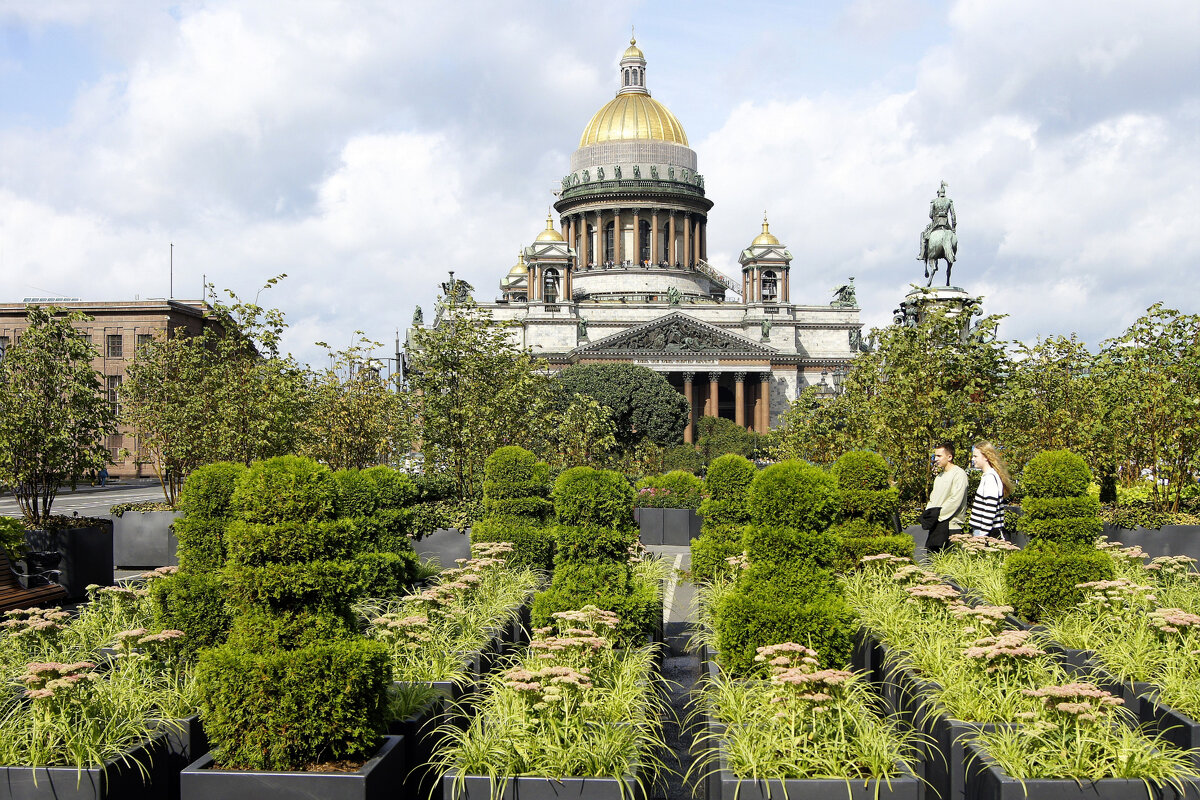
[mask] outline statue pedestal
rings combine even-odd
[[[981,313],[982,298],[973,296],[961,287],[921,287],[914,285],[912,289],[894,312],[894,322],[899,325],[916,326],[934,309],[940,309],[949,317],[964,315],[968,318]]]

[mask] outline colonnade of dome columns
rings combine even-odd
[[[719,384],[722,375],[732,374],[734,381],[734,422],[738,425],[763,434],[769,430],[770,410],[769,382],[771,375],[770,371],[725,373],[721,372],[701,373],[701,381],[696,381],[697,373],[693,371],[686,371],[677,374],[683,379],[683,393],[689,405],[689,419],[684,435],[684,443],[694,443],[695,424],[700,416],[719,416]],[[666,377],[670,380],[671,374],[667,372]]]
[[[662,263],[671,266],[694,267],[698,261],[707,261],[706,217],[701,213],[634,206],[628,209],[620,208],[572,213],[561,217],[562,235],[569,245],[576,249],[577,265],[600,265],[610,260],[619,265],[627,261],[639,265],[644,259],[654,266]],[[625,253],[624,225],[627,220],[631,221],[634,233],[634,253]],[[641,249],[643,215],[648,215],[648,252],[645,259],[637,251]],[[611,259],[604,257],[609,255],[605,235],[610,222],[614,229]],[[666,242],[661,242],[661,233],[666,233]],[[596,236],[593,244],[592,233]]]

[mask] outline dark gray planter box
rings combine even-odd
[[[401,736],[387,736],[377,754],[355,772],[280,772],[241,770],[225,770],[214,767],[211,754],[206,754],[181,772],[181,797],[185,800],[307,800],[314,798],[334,800],[392,800],[409,767],[405,762],[405,747]]]
[[[467,775],[461,776],[451,773],[442,777],[442,800],[645,800],[645,794],[634,777],[614,778],[593,777],[581,778],[499,777],[494,780],[486,776]]]
[[[1174,789],[1161,787],[1136,779],[1103,779],[1099,781],[1078,783],[1070,779],[1028,779],[1020,781],[1008,775],[976,745],[968,743],[966,747],[968,762],[968,774],[965,798],[969,800],[1086,800],[1149,800],[1169,800],[1179,796]]]
[[[171,524],[181,515],[177,511],[160,511],[140,512],[132,509],[113,519],[113,553],[115,566],[122,568],[153,568],[177,565],[177,542]]]
[[[38,551],[55,551],[61,554],[59,582],[63,587],[69,599],[79,599],[86,596],[86,587],[92,584],[108,586],[114,585],[113,528],[111,521],[98,519],[95,525],[76,528],[61,528],[27,531],[25,537],[30,549]]]
[[[122,756],[95,767],[79,770],[73,766],[30,767],[22,766],[0,766],[0,800],[124,800],[128,798],[151,800],[168,800],[168,789],[165,733],[129,750]]]
[[[469,559],[471,555],[470,550],[471,546],[470,531],[469,527],[464,533],[453,528],[449,529],[437,529],[417,541],[413,542],[413,546],[419,558],[423,560],[434,559],[443,568],[452,568],[457,566],[456,561],[460,559]]]
[[[442,735],[438,733],[438,728],[447,721],[445,699],[437,696],[418,712],[405,719],[391,722],[388,728],[388,735],[403,737],[405,757],[408,770],[404,777],[406,793],[410,797],[426,800],[437,783],[438,777],[430,763],[434,753],[442,739]]]
[[[982,730],[993,731],[996,726],[954,719],[935,710],[930,703],[926,703],[920,713],[921,729],[927,738],[927,748],[923,774],[927,785],[926,796],[929,800],[961,800],[966,790],[967,768],[966,739]]]
[[[1111,541],[1118,541],[1127,546],[1140,546],[1149,558],[1180,555],[1200,559],[1200,526],[1188,525],[1165,526],[1160,529],[1137,528],[1133,529],[1121,528],[1105,523],[1103,533]]]
[[[696,510],[688,509],[662,508],[637,508],[634,516],[638,523],[640,541],[645,545],[658,545],[687,546],[692,539],[699,537],[703,520]]]
[[[180,730],[170,729],[165,732],[166,750],[165,766],[168,798],[175,800],[180,797],[180,774],[182,770],[209,750],[209,742],[198,716],[194,715],[177,721]]]
[[[1140,722],[1147,724],[1152,732],[1159,734],[1168,742],[1174,746],[1189,752],[1193,760],[1200,766],[1200,723],[1183,713],[1163,704],[1155,693],[1151,692],[1140,700],[1139,715]]]
[[[664,509],[658,508],[635,508],[635,515],[639,528],[639,538],[642,544],[647,546],[663,544],[664,528]]]

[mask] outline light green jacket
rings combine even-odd
[[[935,478],[930,499],[926,508],[940,507],[939,522],[949,519],[949,529],[954,530],[963,530],[967,516],[967,505],[966,498],[968,479],[965,470],[951,463]]]

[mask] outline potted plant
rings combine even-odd
[[[123,568],[148,568],[178,564],[176,540],[173,529],[173,523],[181,514],[171,506],[160,501],[115,504],[108,510],[113,520],[113,557],[115,566]]]
[[[634,499],[634,506],[639,526],[639,537],[644,545],[687,545],[701,534],[702,519],[697,512],[703,498],[703,482],[693,474],[685,470],[674,470],[663,475],[647,477],[637,483]]]

